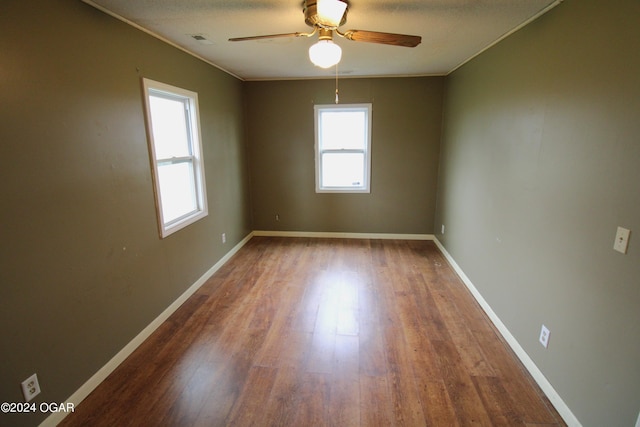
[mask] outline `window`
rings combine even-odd
[[[152,164],[158,222],[161,237],[165,237],[206,216],[208,212],[206,199],[204,170],[200,137],[197,93],[150,80],[143,79],[149,149]]]
[[[370,193],[370,145],[371,123],[371,104],[347,104],[343,105],[315,105],[316,192],[342,192],[353,193],[357,192]]]

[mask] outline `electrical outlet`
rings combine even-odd
[[[540,343],[546,348],[548,348],[550,333],[549,329],[544,325],[542,325],[542,326],[539,339]]]
[[[276,214],[275,216],[275,220],[278,221],[280,220],[279,214]]]
[[[444,235],[445,233],[445,226],[443,223],[441,226],[441,234]]]
[[[27,379],[22,382],[21,385],[24,397],[26,402],[30,401],[41,392],[41,390],[38,381],[37,374],[34,374]]]
[[[222,233],[221,236],[221,240],[223,244],[226,243],[226,233]]]
[[[630,235],[630,230],[622,227],[619,227],[618,226],[613,249],[621,253],[626,254]]]

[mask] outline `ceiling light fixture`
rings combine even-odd
[[[309,48],[309,58],[317,67],[328,68],[338,64],[341,60],[342,52],[340,46],[334,44],[332,38],[334,32],[343,39],[360,42],[384,44],[395,46],[414,47],[421,43],[421,36],[362,30],[347,30],[342,32],[337,29],[346,23],[349,6],[349,0],[303,0],[303,10],[306,24],[313,28],[313,32],[305,33],[301,32],[251,36],[230,38],[229,41],[244,41],[286,37],[312,37],[319,33],[319,41]]]
[[[340,0],[318,0],[317,5],[317,17],[319,25],[329,28],[336,28],[341,25],[341,22],[348,4]]]
[[[332,30],[321,28],[319,31],[319,41],[309,48],[309,58],[313,64],[322,68],[329,68],[339,63],[341,59],[342,51],[340,47],[332,41]]]
[[[309,55],[310,59],[314,65],[323,68],[329,68],[340,62],[342,52],[341,48],[330,40],[320,40],[309,48]]]

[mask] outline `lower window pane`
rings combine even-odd
[[[356,188],[364,186],[364,153],[322,153],[322,182],[321,186],[324,188],[336,187],[349,188]]]
[[[194,191],[195,185],[194,181],[193,166],[190,162],[162,165],[158,165],[158,172],[160,184],[162,209],[164,222],[166,224],[197,209],[197,199]]]

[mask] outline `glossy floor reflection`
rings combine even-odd
[[[358,240],[255,237],[175,313],[64,421],[63,426],[124,426],[128,425],[205,426],[325,426],[423,425],[450,426],[474,424],[520,426],[539,424],[554,426],[565,425],[495,330],[431,241]]]

